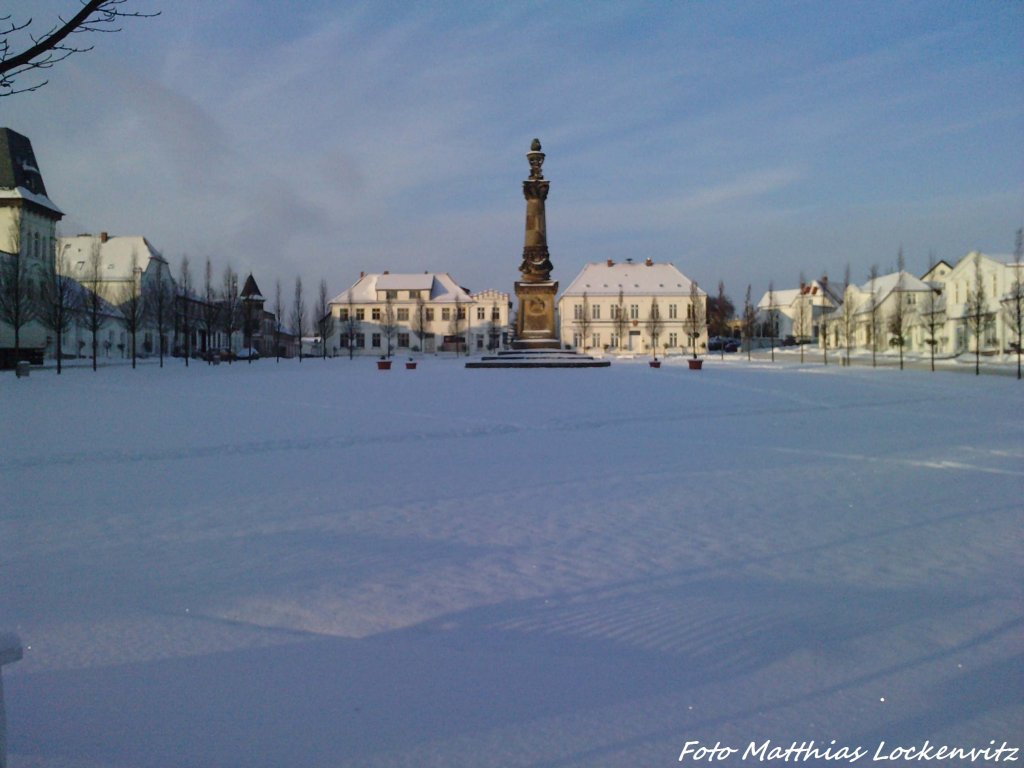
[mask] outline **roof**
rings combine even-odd
[[[895,291],[904,292],[920,292],[925,293],[935,290],[932,286],[911,274],[905,271],[901,271],[880,276],[863,284],[857,289],[862,293],[867,294],[868,298],[857,308],[857,315],[872,311],[872,298],[878,305],[882,304],[889,295]]]
[[[252,274],[250,273],[246,279],[240,295],[241,298],[246,299],[260,301],[264,300],[264,299],[256,283]]]
[[[406,290],[429,291],[428,300],[432,302],[468,302],[472,300],[468,292],[457,284],[448,273],[417,273],[411,274],[371,273],[362,275],[357,282],[331,300],[330,304],[369,303],[379,301],[377,291],[392,290]]]
[[[79,235],[59,238],[59,253],[66,258],[69,271],[72,276],[80,279],[87,276],[93,246],[97,245],[100,250],[100,258],[104,280],[126,279],[131,276],[133,255],[136,260],[136,266],[144,272],[148,269],[150,262],[156,260],[167,264],[162,255],[142,236],[110,236],[104,241],[103,236],[89,235]]]
[[[769,291],[765,293],[755,307],[759,309],[779,308],[792,306],[801,297],[809,297],[811,305],[828,308],[828,306],[837,307],[842,303],[842,299],[836,295],[827,279],[823,277],[823,281],[813,280],[800,286],[799,288],[778,290],[772,291],[771,302],[769,300]]]
[[[63,212],[48,198],[44,182],[35,157],[30,139],[8,128],[0,128],[0,198],[13,199],[22,199],[47,209],[61,216]]]
[[[588,263],[562,294],[564,296],[579,296],[586,292],[589,296],[617,296],[621,290],[625,295],[677,296],[689,294],[694,283],[670,263],[636,262],[629,261],[622,263],[606,262]],[[706,295],[705,291],[697,287],[698,295]]]

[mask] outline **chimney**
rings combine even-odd
[[[383,273],[383,275],[389,275],[389,270],[384,270]]]
[[[360,271],[360,279],[364,278],[365,276],[365,271]]]
[[[645,266],[649,266],[647,267],[653,266],[653,261],[649,256],[645,261]]]
[[[100,241],[101,243],[105,243],[108,241],[109,237],[108,232],[104,231],[100,233]]]
[[[608,260],[607,258],[607,266],[610,267],[614,266],[615,265],[615,261],[614,263],[613,259],[609,258]]]

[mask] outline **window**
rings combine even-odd
[[[573,308],[574,310],[574,320],[580,320],[584,318],[584,309],[583,305],[575,304]]]
[[[416,300],[421,298],[421,290],[409,290],[408,295],[409,299]]]
[[[372,336],[372,342],[371,340],[372,347],[379,348],[381,345],[381,333],[373,333]]]
[[[600,333],[594,333],[592,336],[592,347],[600,349],[601,345],[601,338]]]
[[[461,320],[465,320],[467,315],[466,314],[466,308],[462,307],[458,307],[458,319]]]
[[[397,334],[397,346],[400,348],[405,348],[409,347],[410,343],[410,333],[401,332]]]
[[[630,319],[639,319],[639,305],[635,304],[630,304]]]
[[[397,320],[400,321],[409,321],[409,309],[404,307],[402,308],[398,308],[396,312]]]
[[[372,308],[371,313],[371,319],[374,321],[379,321],[381,318],[381,308]]]
[[[615,320],[619,319],[623,312],[623,308],[619,305],[612,305],[610,309],[611,319]]]
[[[442,308],[442,313],[441,317],[443,321],[447,321],[451,320],[451,309],[447,307]]]
[[[424,309],[424,315],[425,321],[430,322],[434,321],[434,308],[428,307]]]
[[[678,337],[676,332],[670,332],[668,338],[668,347],[674,347],[678,346]]]
[[[491,320],[494,322],[500,322],[500,311],[498,307],[494,305],[491,312]]]
[[[581,334],[577,333],[573,333],[573,347],[578,348],[582,346],[582,339]]]
[[[358,348],[365,348],[365,333],[356,333],[355,336],[355,346]]]
[[[486,311],[484,307],[477,307],[477,320],[482,321],[486,319]]]
[[[356,320],[361,321],[365,319],[365,310],[362,308],[358,308],[356,311]]]
[[[600,320],[600,305],[592,305],[592,320]]]
[[[349,312],[348,308],[341,308],[339,311],[339,319],[342,321],[347,321],[349,317]]]
[[[385,290],[385,298],[389,300],[398,300],[398,290]]]
[[[610,346],[613,348],[620,348],[620,339],[618,333],[612,333],[610,340]]]
[[[670,304],[668,309],[669,311],[669,319],[676,319],[678,315],[677,310],[677,304]]]

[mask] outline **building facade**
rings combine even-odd
[[[629,259],[619,264],[613,261],[587,264],[558,300],[560,334],[563,345],[582,351],[605,351],[614,353],[661,354],[705,351],[707,344],[707,293],[670,263],[655,263],[650,259],[637,263]]]
[[[52,337],[38,317],[37,307],[53,265],[57,239],[56,224],[63,216],[62,211],[50,200],[29,139],[7,128],[0,128],[0,367],[11,367],[16,361],[15,357],[42,364],[45,350]]]
[[[331,329],[326,341],[328,355],[362,355],[387,356],[398,354],[450,352],[460,354],[487,350],[491,344],[502,344],[508,337],[509,294],[491,290],[473,294],[458,285],[447,273],[395,274],[385,273],[362,273],[357,282],[329,302]]]

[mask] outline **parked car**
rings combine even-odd
[[[795,337],[791,335],[787,335],[782,339],[781,344],[782,347],[796,346],[797,342]]]
[[[260,352],[255,348],[251,350],[251,354],[249,348],[242,348],[237,354],[237,360],[247,360],[249,359],[256,360],[260,359]]]
[[[729,340],[729,339],[717,336],[710,338],[707,344],[707,351],[721,351],[725,345]]]
[[[724,345],[724,351],[727,353],[734,353],[739,351],[740,345],[736,340],[728,340]]]

